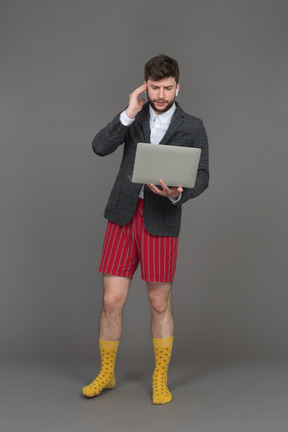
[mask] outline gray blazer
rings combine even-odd
[[[143,214],[145,227],[150,234],[175,237],[179,236],[181,221],[181,207],[184,202],[201,194],[208,186],[209,179],[208,160],[208,144],[206,132],[203,123],[199,118],[186,114],[176,102],[177,107],[167,131],[160,144],[194,147],[199,147],[202,151],[196,181],[194,188],[185,188],[179,203],[173,204],[168,198],[154,194],[145,184],[144,197],[144,207]],[[150,142],[149,109],[149,104],[145,103],[142,109],[137,115],[134,122],[129,126],[125,126],[121,123],[119,114],[103,129],[95,137],[92,144],[94,152],[101,156],[105,156],[115,151],[119,145],[125,143],[121,165],[109,198],[104,215],[110,221],[122,226],[129,222],[136,208],[139,195],[142,185],[132,183],[128,176],[132,175],[137,142]]]

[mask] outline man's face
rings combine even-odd
[[[173,104],[175,100],[176,94],[176,90],[179,90],[179,84],[176,84],[176,81],[174,77],[168,77],[170,78],[165,78],[161,80],[155,81],[148,79],[147,84],[147,94],[148,100],[152,108],[158,115],[163,113],[169,110]]]

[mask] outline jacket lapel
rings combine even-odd
[[[142,109],[137,116],[137,126],[141,131],[143,136],[143,142],[150,143],[150,120],[149,109],[149,105],[146,101]]]
[[[165,134],[160,143],[161,144],[165,144],[169,145],[169,141],[171,138],[181,126],[183,122],[184,117],[185,113],[184,112],[178,103],[175,103],[177,107],[173,116],[170,124]],[[137,116],[136,120],[137,122],[137,127],[141,130],[143,137],[143,142],[150,143],[150,125],[149,104],[145,103],[142,109]]]
[[[184,112],[178,103],[175,103],[177,107],[173,116],[170,124],[162,140],[161,140],[160,144],[165,144],[169,145],[169,141],[171,138],[176,132],[180,127],[183,122],[185,113]]]

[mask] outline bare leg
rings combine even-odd
[[[107,275],[103,275],[103,282],[104,287],[103,296],[103,304],[100,318],[99,333],[99,340],[101,360],[101,370],[95,379],[89,384],[83,388],[83,394],[87,397],[93,397],[98,395],[105,389],[112,389],[115,385],[115,379],[114,370],[118,346],[122,331],[122,311],[128,294],[130,283],[130,279],[126,278]]]
[[[172,395],[167,387],[168,373],[168,368],[171,356],[173,342],[174,324],[171,302],[171,295],[172,283],[157,283],[147,282],[147,292],[152,314],[152,333],[155,357],[155,367],[153,375],[152,391],[153,395],[152,399],[154,404],[166,404],[172,400]]]
[[[174,333],[174,321],[172,311],[171,299],[172,283],[168,282],[167,283],[153,282],[147,282],[147,291],[148,299],[150,304],[152,317],[152,338],[163,338],[172,337]]]
[[[103,294],[103,302],[99,326],[99,338],[108,341],[116,341],[120,339],[122,332],[122,311],[128,295],[131,279],[122,277],[107,275],[103,275],[103,283],[104,287]]]

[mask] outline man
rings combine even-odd
[[[101,156],[109,155],[124,143],[123,156],[120,169],[110,195],[104,214],[108,221],[99,271],[103,273],[104,294],[99,329],[99,341],[102,365],[100,372],[93,382],[83,388],[83,394],[87,397],[93,397],[115,386],[114,366],[122,329],[122,312],[128,293],[131,280],[139,262],[141,266],[141,277],[146,282],[148,299],[151,307],[152,317],[152,334],[155,356],[155,367],[152,387],[154,404],[164,404],[172,401],[172,396],[167,386],[167,373],[172,350],[174,327],[171,303],[171,290],[176,266],[177,250],[181,219],[181,207],[184,202],[199,195],[207,188],[209,179],[208,162],[208,146],[206,132],[201,120],[184,112],[175,100],[179,90],[179,70],[177,61],[165,55],[160,55],[148,61],[145,66],[145,83],[130,94],[128,107],[95,136],[92,144],[94,152]],[[152,184],[142,185],[131,183],[128,176],[132,174],[137,142],[195,147],[202,149],[195,187],[193,189],[178,187],[169,187],[160,179],[160,188]],[[148,102],[138,97],[146,90]]]

